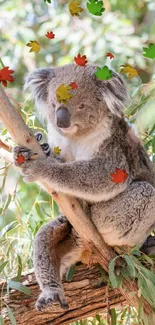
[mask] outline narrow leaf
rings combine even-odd
[[[110,261],[109,266],[109,276],[112,287],[115,288],[117,287],[117,280],[116,276],[114,272],[115,266],[115,259],[114,259]]]
[[[110,310],[111,320],[111,325],[116,325],[117,317],[116,311],[114,307],[113,309]]]
[[[0,266],[0,273],[1,273],[3,269],[4,269],[8,262],[9,261],[7,261],[3,262]]]
[[[11,280],[9,281],[7,286],[10,288],[18,290],[28,295],[32,294],[31,293],[30,289],[24,285],[19,282],[13,281]]]
[[[7,305],[7,309],[8,315],[12,325],[17,325],[16,320],[13,313],[11,308]]]
[[[66,280],[69,282],[71,282],[73,278],[75,271],[76,267],[76,263],[75,265],[72,265],[68,270],[66,274]]]

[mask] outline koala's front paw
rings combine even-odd
[[[61,308],[65,309],[65,310],[69,308],[69,307],[65,299],[63,292],[61,288],[57,288],[53,287],[55,288],[50,288],[44,289],[42,293],[40,295],[36,303],[36,306],[37,310],[41,311],[46,307],[53,304],[54,303],[58,302],[60,304]]]
[[[31,150],[25,147],[21,147],[17,146],[13,148],[13,152],[14,162],[16,166],[20,166],[27,160],[34,159],[37,154],[37,153],[32,152]]]
[[[34,182],[40,179],[42,172],[42,168],[43,168],[41,160],[34,160],[34,159],[37,154],[28,149],[24,147],[18,147],[18,146],[13,149],[14,161],[15,165],[19,167],[21,167],[21,175],[24,176],[24,181],[27,182]]]

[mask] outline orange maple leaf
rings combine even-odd
[[[86,55],[81,56],[81,54],[78,54],[77,57],[74,57],[74,61],[75,61],[77,65],[82,66],[86,66],[87,62],[88,62],[87,59]]]
[[[7,66],[5,67],[4,68],[0,70],[0,82],[2,82],[2,83],[6,88],[7,86],[7,81],[12,82],[14,82],[14,77],[10,75],[15,72],[13,71],[15,70],[9,70],[9,67]]]
[[[114,55],[110,52],[109,52],[105,55],[111,59],[115,58],[114,57]]]
[[[69,86],[71,86],[73,90],[78,88],[78,85],[74,82],[70,83]]]
[[[46,33],[46,37],[49,39],[54,39],[55,38],[55,34],[51,31]]]
[[[116,168],[115,173],[110,173],[110,175],[112,178],[112,182],[117,183],[121,183],[125,182],[125,181],[128,177],[128,175],[125,170],[122,170],[118,168]]]
[[[19,164],[21,164],[25,161],[25,157],[22,155],[18,155],[17,160],[16,158],[16,162]]]

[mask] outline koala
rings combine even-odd
[[[21,166],[21,172],[26,182],[44,182],[48,184],[56,191],[76,197],[87,212],[90,218],[107,244],[111,246],[119,246],[126,245],[131,246],[143,244],[147,237],[155,226],[155,175],[152,164],[143,145],[125,119],[123,112],[128,96],[126,85],[122,78],[114,72],[109,80],[99,80],[94,74],[97,68],[96,64],[83,67],[72,64],[68,65],[38,70],[29,75],[26,80],[26,88],[29,88],[35,101],[36,108],[41,118],[47,122],[48,142],[51,152],[44,160],[31,160],[31,151],[24,148],[16,147],[14,151],[15,156],[22,152],[27,158]],[[37,234],[34,245],[34,263],[36,277],[42,291],[36,303],[37,309],[40,310],[57,301],[64,309],[68,307],[64,294],[61,279],[67,268],[81,259],[85,249],[85,244],[65,216],[60,215],[42,227]],[[79,86],[76,90],[72,90],[72,97],[65,103],[61,103],[57,100],[56,91],[61,84],[69,85],[73,81]],[[61,153],[59,159],[52,153],[55,146],[61,148]],[[126,177],[113,181],[113,176],[120,172]]]

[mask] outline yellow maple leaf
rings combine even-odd
[[[36,41],[31,41],[25,45],[32,48],[30,50],[29,52],[37,52],[37,54],[40,50],[40,44]]]
[[[138,76],[138,73],[136,69],[131,66],[127,64],[126,65],[122,65],[122,67],[120,71],[120,73],[128,73],[128,78],[131,79],[135,76]]]
[[[58,102],[62,103],[67,104],[68,100],[71,99],[73,95],[68,91],[72,90],[72,87],[70,86],[65,86],[65,84],[62,84],[57,88],[56,93],[56,94]]]
[[[59,155],[61,151],[61,149],[57,146],[56,148],[55,146],[53,150],[56,155]]]
[[[80,8],[81,0],[71,0],[69,4],[69,10],[71,15],[73,16],[76,15],[74,16],[78,16],[80,15],[78,14],[84,10],[81,6]]]

